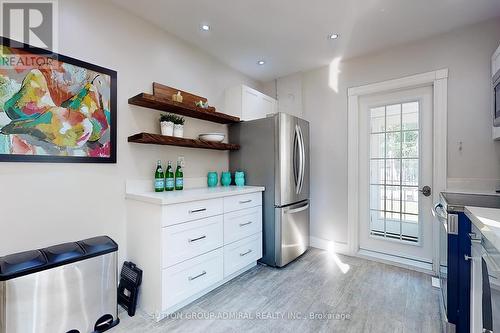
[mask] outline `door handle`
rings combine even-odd
[[[244,223],[240,223],[239,226],[242,227],[247,225],[252,224],[252,221],[251,221]]]
[[[248,200],[239,201],[239,204],[243,204],[252,202],[252,199],[248,199]]]
[[[299,165],[298,178],[296,190],[296,194],[298,194],[301,192],[302,188],[303,181],[304,175],[305,162],[304,157],[305,152],[304,147],[303,138],[300,126],[296,125],[296,134],[298,138],[299,158]]]
[[[189,210],[189,212],[190,214],[195,213],[202,212],[208,210],[205,208],[200,208],[202,209]]]
[[[427,197],[431,195],[432,191],[431,187],[427,185],[426,185],[422,187],[423,188],[418,190],[423,194],[423,195]]]
[[[297,125],[295,127],[295,132],[293,148],[293,167],[294,179],[296,187],[296,194],[300,193],[299,189],[300,183],[301,166],[301,162],[299,161],[301,153],[300,142],[300,138],[299,129]],[[298,154],[299,156],[296,155]]]
[[[294,208],[285,210],[285,213],[290,214],[292,214],[300,212],[308,209],[309,207],[309,203],[306,203],[306,204],[297,208]]]
[[[302,131],[300,126],[298,126],[299,131],[300,135],[301,149],[301,166],[302,166],[301,170],[300,185],[300,189],[299,193],[302,191],[305,173],[306,164],[305,155],[305,145]]]
[[[243,253],[240,253],[240,256],[244,256],[249,254],[253,251],[250,249],[249,250]]]
[[[206,235],[203,235],[203,236],[196,238],[192,239],[188,239],[188,242],[195,242],[206,238]]]
[[[189,276],[191,277],[188,277],[188,280],[191,281],[203,276],[207,274],[206,271],[201,271],[203,272],[193,277]]]

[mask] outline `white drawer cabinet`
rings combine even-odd
[[[207,288],[216,283],[222,281],[223,277],[223,261],[222,248],[218,249],[164,270],[162,275],[163,283],[162,309],[167,309]]]
[[[223,216],[219,215],[213,217],[175,225],[162,228],[163,262],[163,268],[173,265],[223,246]]]
[[[224,214],[224,243],[229,244],[262,231],[262,206],[255,207],[246,209]]]
[[[224,211],[225,213],[243,209],[252,207],[261,206],[262,204],[262,195],[259,191],[259,193],[255,193],[239,195],[232,196],[224,198]]]
[[[239,270],[262,257],[262,233],[258,233],[254,235],[243,239],[224,247],[224,277],[228,276]]]
[[[150,193],[140,194],[131,192],[127,199],[127,259],[138,265],[144,271],[139,300],[139,307],[158,321],[252,267],[262,256],[262,187],[225,188],[188,190],[158,194]]]
[[[212,216],[223,214],[223,199],[202,200],[171,205],[166,206],[163,210],[163,219],[162,217],[163,226],[167,226]]]

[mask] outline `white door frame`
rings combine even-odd
[[[433,85],[433,168],[432,199],[433,203],[438,201],[440,192],[445,190],[447,177],[447,92],[448,68],[439,70],[371,84],[349,88],[348,93],[348,246],[350,255],[357,255],[359,250],[359,133],[359,120],[360,116],[359,103],[359,98],[366,95],[381,93]],[[433,248],[433,270],[437,272],[439,249],[438,245]],[[433,223],[433,244],[435,245],[439,238],[439,229],[437,224]]]

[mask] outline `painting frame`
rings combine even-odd
[[[53,163],[104,163],[113,164],[117,163],[117,71],[67,56],[36,47],[0,36],[0,47],[6,47],[39,56],[45,57],[75,66],[106,75],[110,76],[110,103],[109,107],[110,117],[109,125],[110,129],[110,152],[109,156],[102,157],[80,156],[35,155],[7,154],[0,154],[0,162],[30,162]]]

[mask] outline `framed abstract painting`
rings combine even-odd
[[[116,163],[116,131],[117,75],[115,71],[41,49],[0,37],[0,161],[17,162],[71,162],[94,163]]]

